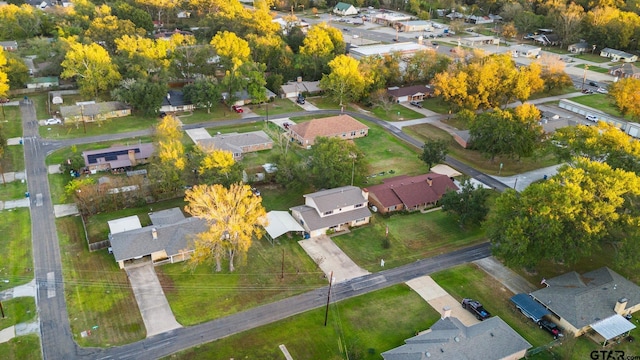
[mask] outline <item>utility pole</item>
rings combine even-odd
[[[588,64],[584,64],[584,72],[582,82],[581,90],[585,90],[584,89],[586,78],[587,71],[589,67],[589,65]]]
[[[84,105],[80,105],[81,117],[83,124],[83,128],[85,135],[86,133],[86,124],[83,111]]]
[[[0,301],[0,311],[3,319],[4,318],[5,318],[4,310],[2,306],[2,304]]]
[[[284,249],[282,249],[282,260],[281,265],[282,263],[281,268],[281,279],[284,279]]]
[[[333,270],[330,274],[329,282],[329,287],[328,291],[326,307],[325,316],[324,326],[326,327],[327,324],[329,307],[331,290],[333,279]]]

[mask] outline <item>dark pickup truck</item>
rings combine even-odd
[[[481,303],[472,299],[466,298],[463,299],[461,304],[463,308],[467,309],[470,312],[475,315],[478,320],[484,320],[492,316],[487,310],[485,310]]]

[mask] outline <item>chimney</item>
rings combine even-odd
[[[628,299],[623,297],[618,300],[614,308],[614,312],[615,312],[620,315],[624,315]]]
[[[427,177],[427,182],[430,187],[434,184],[432,184],[432,179],[431,177]]]
[[[129,151],[128,149],[128,158],[131,163],[131,166],[136,166],[137,164],[135,156],[135,151],[134,149],[130,149]]]
[[[296,80],[299,84],[300,83],[302,82],[302,77],[300,76],[298,76]]]
[[[157,230],[154,226],[154,228],[152,228],[152,236],[153,240],[157,240],[158,238]]]
[[[451,308],[448,306],[444,306],[446,307],[443,307],[442,319],[449,318],[451,315]]]

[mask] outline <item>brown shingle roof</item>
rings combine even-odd
[[[368,127],[348,115],[338,115],[338,116],[316,119],[302,123],[293,125],[290,127],[291,131],[297,134],[307,140],[312,140],[319,136],[326,137],[338,136],[344,133],[348,133],[354,131],[358,131],[364,129],[368,129]]]
[[[387,179],[381,184],[372,186],[365,189],[377,198],[384,207],[389,207],[402,204],[408,208],[427,203],[436,203],[448,189],[454,190],[458,189],[451,179],[444,175],[432,173],[410,177],[403,175]],[[431,185],[429,185],[429,177],[431,180]]]

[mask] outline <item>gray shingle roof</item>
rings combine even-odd
[[[337,188],[319,191],[314,193],[304,195],[305,198],[310,198],[315,204],[319,212],[322,213],[358,204],[364,204],[368,200],[364,197],[363,192],[359,187],[351,186],[345,186]]]
[[[449,317],[438,321],[426,332],[405,340],[406,344],[382,353],[384,360],[407,360],[442,359],[470,360],[480,359],[487,360],[504,358],[532,347],[529,343],[497,316],[471,326],[467,327],[455,318]]]
[[[299,212],[310,231],[311,231],[327,228],[372,216],[370,210],[365,206],[349,211],[342,212],[323,217],[320,217],[316,209],[306,205],[302,205],[291,208],[290,210]]]
[[[244,153],[243,149],[246,147],[257,146],[257,145],[273,143],[270,137],[263,131],[258,131],[243,133],[232,133],[216,135],[207,139],[202,139],[198,141],[198,144],[204,147],[212,146],[217,149],[225,150],[234,153]]]
[[[172,208],[155,212],[149,213],[149,216],[153,225],[157,226],[173,224],[181,221],[185,219],[184,213],[182,212],[180,208],[176,207],[177,208]]]
[[[110,112],[130,109],[126,104],[116,101],[112,101],[110,102],[103,102],[92,104],[86,104],[81,106],[77,105],[63,106],[60,107],[60,113],[63,118],[82,115],[87,116],[93,116],[110,113]]]
[[[628,298],[627,308],[640,303],[640,287],[616,273],[607,267],[604,267],[581,275],[574,271],[546,280],[548,287],[536,291],[530,294],[544,305],[578,329],[614,315],[614,307],[620,298]]]

